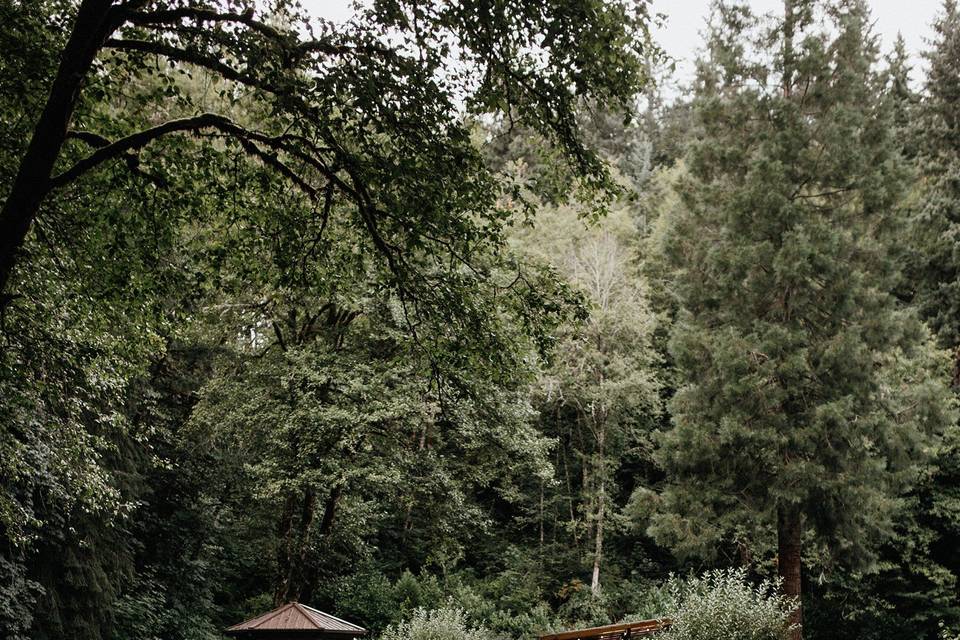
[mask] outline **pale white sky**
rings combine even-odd
[[[876,21],[876,30],[882,38],[884,51],[889,51],[898,32],[903,33],[908,49],[914,57],[914,80],[920,80],[920,63],[919,52],[925,48],[926,40],[932,37],[931,25],[942,4],[942,0],[870,0],[869,3]],[[667,14],[667,24],[655,34],[656,39],[668,54],[679,61],[678,80],[685,82],[691,68],[690,61],[701,42],[700,34],[707,16],[710,0],[653,0],[652,8],[654,13]],[[353,0],[301,0],[302,4],[315,15],[337,21],[348,19],[352,13]],[[757,13],[782,11],[783,0],[748,0]]]

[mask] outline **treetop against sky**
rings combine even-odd
[[[882,47],[885,52],[891,49],[898,33],[903,36],[914,67],[913,80],[918,81],[925,64],[920,55],[928,40],[933,36],[932,23],[942,4],[941,0],[915,0],[908,2],[901,0],[870,0],[869,5],[875,20],[874,28],[882,39]],[[682,84],[687,82],[693,72],[692,62],[702,42],[702,31],[709,14],[710,0],[653,0],[651,14],[660,13],[666,15],[666,21],[654,31],[655,38],[669,56],[677,60],[677,81]],[[302,0],[302,4],[314,15],[337,21],[347,20],[352,14],[355,0]],[[783,0],[748,0],[749,6],[759,13],[768,12],[782,12]]]

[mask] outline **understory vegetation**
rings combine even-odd
[[[296,600],[362,625],[380,640],[518,640],[577,627],[669,617],[664,640],[956,639],[960,629],[960,10],[945,0],[919,72],[901,41],[883,50],[866,0],[786,0],[782,12],[761,16],[742,3],[715,1],[690,87],[668,93],[670,65],[651,38],[648,3],[611,0],[368,2],[343,24],[317,19],[289,0],[0,0],[0,637],[16,640],[214,640],[227,626]]]

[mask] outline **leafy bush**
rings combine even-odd
[[[426,573],[416,576],[407,569],[394,584],[395,598],[399,606],[399,619],[405,619],[413,612],[418,609],[438,609],[444,601],[444,593],[437,576]]]
[[[745,571],[741,569],[730,570],[709,572],[701,577],[691,577],[684,581],[673,579],[666,585],[672,601],[670,615],[674,623],[663,636],[664,640],[782,640],[787,636],[788,618],[795,605],[794,601],[779,594],[778,583],[766,581],[752,587],[747,580]]]
[[[938,640],[960,640],[960,630],[956,629],[951,630],[945,627],[945,626],[941,621],[940,626],[940,631],[938,636]]]
[[[631,614],[623,617],[619,622],[624,623],[628,622],[662,618],[666,617],[677,608],[673,591],[674,580],[660,585],[649,586],[635,597]]]
[[[371,567],[366,566],[355,573],[335,579],[329,590],[340,614],[348,619],[355,621],[376,633],[402,618],[395,588],[385,576]]]
[[[566,599],[557,611],[560,617],[569,622],[572,627],[590,627],[608,624],[612,622],[608,610],[608,604],[606,593],[602,590],[598,595],[594,595],[588,585],[577,580],[573,580],[565,585],[561,592]]]
[[[494,640],[495,636],[485,628],[469,626],[465,612],[461,609],[442,608],[430,611],[419,607],[413,613],[409,620],[395,625],[390,625],[381,636],[381,640]]]

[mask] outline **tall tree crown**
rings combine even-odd
[[[748,546],[765,539],[779,509],[799,510],[808,532],[831,552],[854,559],[869,559],[873,540],[890,525],[897,489],[928,449],[929,438],[951,419],[940,356],[931,351],[923,325],[889,293],[900,277],[890,242],[906,177],[890,135],[890,109],[881,95],[884,80],[874,71],[877,49],[864,2],[796,2],[787,18],[769,23],[754,17],[745,7],[718,4],[700,75],[702,84],[695,101],[699,134],[687,153],[688,175],[677,184],[682,199],[660,241],[660,251],[675,271],[669,281],[681,310],[672,334],[671,351],[687,381],[672,400],[673,428],[663,434],[662,461],[672,476],[663,496],[665,510],[651,529],[658,536],[691,552],[724,541]]]

